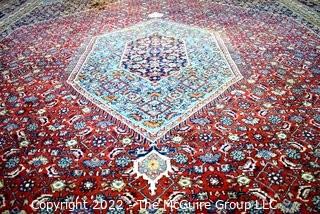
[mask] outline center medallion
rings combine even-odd
[[[242,76],[219,35],[210,31],[174,22],[158,19],[154,19],[120,30],[104,34],[93,38],[79,53],[74,59],[78,62],[71,66],[71,73],[67,81],[75,89],[93,103],[150,141],[154,142],[164,136],[167,132],[187,119],[193,114],[222,94],[228,88],[242,78]]]

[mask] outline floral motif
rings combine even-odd
[[[117,166],[121,167],[125,167],[130,163],[130,159],[126,156],[123,156],[118,158],[117,157],[116,162]]]
[[[277,173],[273,172],[268,175],[268,180],[269,178],[270,183],[274,184],[279,185],[283,183],[283,179],[281,175],[279,174],[281,173]]]
[[[108,140],[104,137],[100,136],[98,137],[94,137],[93,142],[92,141],[93,146],[98,147],[105,146],[105,145],[107,141]]]
[[[58,167],[59,166],[62,168],[68,168],[72,163],[73,162],[71,158],[65,157],[63,158],[61,158],[58,163]]]
[[[5,164],[5,167],[10,169],[16,167],[20,161],[21,160],[17,157],[13,157],[9,159],[8,159]]]
[[[95,184],[94,180],[88,179],[90,180],[86,180],[82,181],[81,186],[81,190],[85,192],[91,191],[96,188],[96,184]]]
[[[233,159],[237,161],[241,161],[241,160],[245,159],[245,155],[242,151],[236,150],[234,152],[233,150],[230,154]]]
[[[23,182],[20,186],[20,190],[24,192],[28,192],[32,190],[35,185],[35,182],[33,180],[29,179],[30,180],[23,181]]]
[[[120,192],[126,185],[122,180],[115,180],[111,183],[111,187],[112,189]]]
[[[53,182],[51,185],[52,192],[60,191],[64,190],[66,186],[65,181],[61,180],[56,180],[58,181]]]

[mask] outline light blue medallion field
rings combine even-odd
[[[195,112],[214,99],[233,84],[243,77],[236,67],[218,34],[213,33],[206,30],[164,20],[154,19],[125,29],[109,33],[93,38],[75,69],[72,72],[68,80],[71,85],[95,104],[126,124],[134,130],[151,141],[155,141],[160,138],[173,128],[188,118]]]

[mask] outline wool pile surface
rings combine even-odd
[[[296,1],[196,1],[190,0],[146,1],[142,0],[124,1],[56,1],[25,0],[1,2],[0,26],[0,211],[4,213],[253,213],[320,213],[320,104],[320,69],[319,4],[315,1],[300,0]],[[43,206],[52,203],[87,201],[86,206],[71,210],[63,206],[57,209]],[[142,200],[152,203],[159,202],[159,207],[141,206]],[[250,208],[232,206],[232,202],[249,203]],[[163,204],[186,202],[185,206],[167,207]],[[200,210],[198,206],[201,201],[210,205]],[[265,204],[273,206],[266,210],[262,209]]]

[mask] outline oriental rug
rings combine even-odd
[[[268,0],[244,1],[229,0],[203,1],[184,0],[156,1],[135,0],[113,1],[16,0],[0,2],[0,72],[0,213],[250,213],[320,213],[320,110],[320,62],[319,9],[317,0],[281,1]]]

